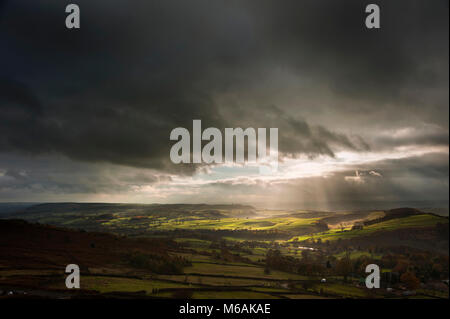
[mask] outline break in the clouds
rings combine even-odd
[[[381,30],[369,30],[364,27],[365,3],[357,0],[335,1],[289,0],[173,1],[78,0],[82,17],[81,30],[67,30],[64,25],[66,3],[51,0],[1,1],[0,10],[0,200],[38,200],[171,201],[219,201],[213,190],[220,193],[224,201],[259,202],[264,196],[261,181],[244,167],[204,167],[172,164],[169,157],[171,130],[176,127],[191,128],[193,119],[201,119],[203,127],[278,127],[281,172],[270,181],[271,193],[283,198],[346,199],[352,195],[359,200],[374,199],[448,198],[449,99],[448,92],[448,1],[375,1],[381,8]],[[439,163],[429,161],[429,156],[440,158]],[[373,182],[378,187],[367,188]]]

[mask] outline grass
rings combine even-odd
[[[193,274],[220,275],[226,276],[241,277],[245,277],[267,279],[277,279],[281,280],[296,279],[305,279],[305,277],[295,274],[291,274],[278,271],[273,271],[269,274],[264,274],[264,268],[250,265],[246,266],[224,265],[208,263],[193,263],[193,266],[184,268],[186,274],[192,273]]]
[[[264,292],[271,293],[286,293],[287,289],[278,288],[264,287],[251,287],[252,291]]]
[[[265,256],[263,255],[244,255],[241,257],[248,258],[250,261],[254,262],[258,262],[260,260],[265,258]]]
[[[102,222],[101,225],[108,228],[116,228],[136,230],[161,230],[163,231],[179,229],[192,230],[198,229],[211,230],[271,230],[290,231],[308,228],[314,229],[314,224],[321,218],[277,217],[253,219],[229,217],[223,218],[206,218],[199,216],[191,215],[183,219],[179,217],[172,218],[168,217],[156,216],[147,217],[138,219],[130,217],[116,216],[115,218]],[[78,218],[76,224],[82,222]]]
[[[329,298],[321,296],[314,295],[302,294],[287,294],[282,296],[291,299],[329,299]]]
[[[188,287],[185,284],[168,282],[156,280],[144,280],[128,278],[105,277],[101,276],[86,276],[81,279],[81,285],[83,289],[100,291],[100,293],[115,292],[119,291],[122,292],[136,292],[145,290],[149,295],[152,291],[152,289],[175,288],[184,288]]]
[[[184,253],[177,253],[173,255],[176,255],[185,258],[190,261],[193,262],[207,262],[211,261],[211,257],[210,256],[194,254]]]
[[[201,251],[212,253],[221,250],[210,248],[212,241],[193,238],[176,238],[175,241],[193,250],[172,251],[168,254],[182,256],[191,261],[193,266],[184,268],[185,275],[155,275],[144,279],[122,278],[110,276],[81,276],[81,289],[94,290],[104,293],[119,291],[124,292],[146,291],[150,295],[154,289],[170,289],[152,295],[171,298],[178,288],[201,288],[214,290],[192,291],[193,298],[256,299],[281,297],[297,299],[323,298],[323,296],[312,295],[322,289],[325,294],[338,297],[355,298],[366,298],[368,291],[348,283],[341,283],[343,278],[336,276],[326,277],[335,280],[324,284],[316,283],[313,290],[303,294],[298,291],[291,293],[280,284],[289,280],[313,279],[314,278],[273,270],[267,275],[262,265],[248,264],[244,262],[223,262],[206,255],[201,255]],[[206,216],[182,212],[163,216],[158,213],[146,216],[124,216],[120,213],[114,213],[112,219],[105,221],[102,218],[98,225],[108,230],[125,230],[124,233],[139,236],[158,233],[144,232],[155,230],[169,231],[177,229],[196,230],[252,230],[279,231],[297,235],[290,240],[322,239],[322,241],[344,239],[366,236],[379,232],[386,232],[402,229],[434,226],[439,222],[448,224],[448,220],[432,215],[424,214],[394,219],[364,227],[362,230],[351,230],[351,219],[346,219],[348,231],[341,232],[339,227],[325,232],[313,233],[318,229],[315,225],[324,215],[317,218],[302,218],[302,215],[279,217],[275,216],[250,219],[245,218],[229,217],[214,218],[213,214]],[[94,215],[85,214],[81,217],[76,215],[54,214],[51,222],[68,226],[91,225]],[[254,262],[265,258],[268,248],[251,248],[243,247],[251,250],[251,255],[241,249],[229,248],[233,254],[238,253]],[[276,246],[284,256],[301,257],[301,250],[297,247],[286,247]],[[40,271],[5,271],[0,272],[0,276],[41,275]],[[349,256],[354,259],[364,256],[380,259],[381,255],[362,251],[352,251]],[[448,298],[448,294],[422,290],[417,293]],[[233,237],[232,232],[227,232],[229,237],[222,238],[228,241],[243,241],[251,239]],[[383,212],[372,212],[364,219],[372,219],[384,216]],[[254,240],[254,247],[262,243],[273,244],[271,240]],[[219,286],[225,286],[235,290],[220,290]],[[350,213],[330,213],[330,217],[338,214],[344,216]],[[338,258],[343,258],[345,251],[334,256]],[[121,269],[117,274],[130,273],[125,269]],[[285,244],[285,240],[276,240],[280,244]],[[309,213],[303,217],[316,216]],[[236,236],[241,236],[242,232],[237,232]],[[49,271],[48,276],[56,272]],[[65,285],[62,280],[59,286]],[[43,216],[40,220],[48,220]],[[279,211],[284,214],[289,212]],[[302,287],[297,283],[297,287]]]
[[[197,291],[193,295],[193,299],[279,299],[278,297],[263,293],[259,292],[249,291]]]
[[[349,298],[363,298],[367,297],[367,295],[366,291],[360,288],[352,286],[340,284],[336,284],[334,283],[332,284],[322,284],[317,286],[316,289],[323,289],[323,293],[328,293],[342,297]]]
[[[323,241],[329,240],[331,241],[340,239],[348,239],[361,236],[365,236],[382,231],[391,231],[399,229],[427,227],[434,226],[439,222],[444,223],[449,221],[439,216],[424,214],[411,216],[409,217],[394,219],[371,225],[365,227],[361,230],[351,230],[342,232],[338,229],[335,229],[325,232],[314,234],[313,239],[320,239]],[[312,236],[308,235],[306,236],[297,236],[291,239],[290,241],[297,239],[300,241],[306,240],[312,238]]]
[[[191,247],[202,248],[207,248],[210,246],[211,242],[212,241],[203,240],[192,238],[178,238],[174,239],[176,242],[187,245]]]
[[[237,278],[215,277],[207,276],[185,275],[161,275],[157,278],[164,279],[183,283],[185,282],[193,284],[199,284],[213,286],[252,286],[252,285],[256,286],[264,284],[264,281],[260,279],[243,279]]]
[[[381,259],[382,255],[380,254],[370,253],[366,251],[351,251],[350,254],[350,259],[357,259],[361,257],[369,257],[375,259]],[[338,254],[335,254],[334,256],[339,259],[345,257],[347,253],[345,251]]]
[[[447,289],[447,292],[435,290],[423,289],[418,289],[417,292],[420,296],[420,294],[429,296],[437,298],[449,298],[449,293]]]
[[[62,270],[46,269],[9,269],[7,270],[0,270],[0,278],[2,277],[17,276],[31,276],[36,275],[40,276],[47,275],[64,275],[64,273]]]
[[[178,219],[171,219],[159,218],[157,223],[148,224],[148,228],[155,228],[159,230],[167,230],[182,229],[191,230],[198,229],[221,230],[294,230],[309,227],[313,227],[315,222],[319,220],[319,218],[306,218],[287,217],[283,218],[267,218],[257,219],[235,218],[209,219],[191,218],[188,220],[181,221]],[[105,225],[109,225],[126,223],[130,220],[126,218],[119,218],[107,222]]]

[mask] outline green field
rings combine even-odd
[[[423,215],[410,216],[403,218],[394,219],[363,227],[363,230],[349,230],[342,232],[338,229],[334,229],[329,231],[314,234],[313,236],[308,235],[306,236],[297,236],[291,239],[300,241],[307,240],[311,238],[318,239],[320,238],[323,241],[329,240],[331,241],[339,239],[346,239],[369,235],[376,232],[387,231],[391,231],[399,229],[414,228],[418,228],[434,226],[438,223],[449,222],[441,217],[427,214],[421,214]]]
[[[116,227],[133,228],[144,228],[162,230],[171,230],[180,229],[193,230],[197,229],[214,230],[273,230],[290,231],[314,227],[313,226],[320,218],[291,218],[287,217],[283,218],[267,218],[252,220],[245,218],[206,219],[198,217],[192,217],[188,220],[177,218],[171,219],[163,217],[153,218],[141,218],[138,223],[131,223],[132,217],[118,217],[101,223],[102,226],[116,228]],[[74,222],[80,222],[78,220]]]
[[[125,255],[118,264],[89,269],[89,275],[82,277],[82,289],[104,293],[120,292],[125,293],[140,292],[153,297],[170,298],[176,297],[201,298],[289,298],[298,299],[321,298],[360,298],[375,297],[364,288],[357,286],[357,282],[363,274],[352,274],[363,269],[361,263],[368,260],[377,263],[394,256],[398,259],[381,266],[382,272],[392,272],[398,262],[412,265],[416,262],[430,276],[434,276],[433,269],[448,268],[448,259],[436,253],[417,259],[413,254],[418,248],[423,255],[427,249],[448,252],[448,238],[443,241],[445,226],[439,230],[438,223],[448,226],[448,218],[406,209],[396,212],[367,211],[363,212],[257,211],[248,207],[217,207],[205,205],[107,205],[99,209],[70,211],[63,205],[52,213],[38,212],[19,216],[31,221],[79,229],[114,233],[119,238],[133,237],[138,243],[147,239],[167,241],[167,259],[184,260],[182,265],[168,269],[165,265],[149,269],[144,267],[135,268]],[[60,276],[53,270],[20,270],[0,269],[0,278],[13,281],[20,276]],[[395,236],[412,235],[407,243],[414,251],[404,247],[392,251],[380,241],[376,243],[371,240],[384,234]],[[417,297],[446,298],[449,291],[433,290],[432,284],[429,289],[422,288]],[[340,263],[348,259],[356,266],[344,275]],[[64,289],[63,282],[55,286],[50,279],[48,287],[52,289]],[[361,229],[351,229],[355,224],[360,226],[362,222],[374,222],[370,225],[363,225]],[[399,292],[407,288],[399,286]],[[173,266],[174,261],[165,261]]]
[[[130,278],[123,278],[103,276],[83,276],[80,285],[82,289],[89,290],[94,290],[101,293],[120,292],[137,292],[144,291],[148,294],[151,294],[153,289],[185,288],[188,287],[193,288],[197,286],[191,284],[171,282],[159,280],[145,280]],[[55,286],[50,287],[62,289],[66,286],[62,283]]]
[[[367,290],[362,288],[358,288],[350,285],[336,284],[325,284],[320,286],[324,293],[327,293],[346,298],[363,298],[367,297]]]
[[[246,266],[238,266],[227,264],[199,263],[195,263],[190,267],[186,267],[184,270],[186,274],[197,274],[214,275],[231,276],[249,278],[254,278],[279,280],[298,279],[305,279],[305,277],[299,275],[280,272],[278,271],[274,271],[269,274],[264,274],[264,267],[258,267],[250,265]]]

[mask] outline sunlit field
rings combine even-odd
[[[262,213],[248,206],[233,206],[217,208],[213,206],[115,205],[99,208],[82,205],[67,207],[62,203],[43,207],[37,206],[22,214],[16,212],[15,217],[24,219],[35,224],[22,224],[15,222],[10,227],[27,227],[40,238],[49,242],[45,246],[58,244],[55,253],[66,246],[75,247],[80,259],[85,259],[88,266],[83,269],[81,294],[121,297],[134,296],[149,298],[288,298],[299,299],[324,298],[448,298],[448,290],[443,282],[448,271],[448,231],[448,218],[413,209],[353,212],[275,211],[272,217],[269,209]],[[30,261],[25,266],[9,265],[11,258],[0,260],[0,283],[21,287],[31,293],[41,294],[66,295],[63,269],[46,256],[53,254],[49,247],[45,253],[38,248],[29,254]],[[379,263],[383,278],[389,278],[377,292],[365,288],[365,264]],[[50,227],[42,224],[50,224],[54,233],[41,236],[40,231]],[[415,269],[416,279],[407,278],[408,269]],[[25,251],[19,239],[15,253]],[[95,232],[110,233],[107,237]],[[62,261],[68,256],[60,255]]]

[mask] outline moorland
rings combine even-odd
[[[30,297],[53,298],[256,298],[283,298],[298,299],[321,298],[448,298],[448,244],[449,232],[448,217],[413,208],[399,208],[383,210],[341,211],[286,210],[257,209],[249,205],[163,204],[50,203],[19,206],[0,215],[0,295],[4,298]],[[77,263],[81,270],[81,289],[74,290],[65,288],[65,265]],[[365,266],[373,263],[379,265],[381,272],[381,289],[368,289],[365,285]]]

